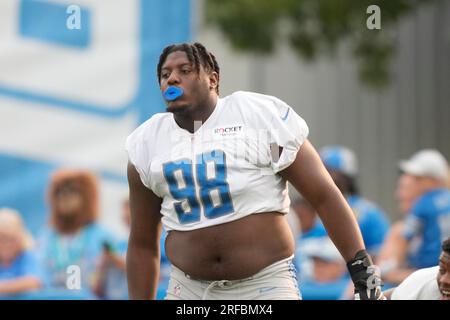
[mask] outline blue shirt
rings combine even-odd
[[[409,265],[414,268],[425,268],[437,265],[438,263],[441,250],[441,244],[450,234],[450,191],[446,189],[435,189],[421,196],[416,202],[406,220],[403,235],[409,241],[409,250],[407,258]]]
[[[164,229],[163,231],[160,242],[161,261],[160,264],[160,275],[156,299],[158,300],[162,300],[165,298],[170,278],[171,266],[171,264],[167,257],[165,250],[165,240],[167,236],[167,233]]]
[[[107,271],[105,290],[105,299],[122,300],[128,300],[128,287],[126,273],[113,266],[110,266]],[[161,236],[160,243],[161,260],[160,265],[160,276],[158,286],[156,300],[162,300],[165,298],[170,276],[170,263],[165,253],[165,239],[167,235],[165,231],[163,231]],[[125,258],[128,246],[127,239],[119,242],[116,254],[117,253]]]
[[[110,265],[106,271],[105,280],[105,299],[114,300],[128,300],[128,289],[126,273],[118,268],[112,265]],[[120,256],[125,259],[128,246],[127,239],[119,241],[116,249],[115,254]]]
[[[317,217],[312,228],[306,232],[301,233],[296,240],[296,245],[294,259],[294,264],[299,275],[299,278],[303,279],[311,276],[311,273],[309,259],[305,253],[307,249],[311,242],[315,242],[315,239],[319,239],[323,237],[328,237],[328,235],[325,228],[321,222]]]
[[[300,236],[299,241],[305,240],[311,238],[318,238],[326,236],[328,236],[327,232],[325,228],[321,222],[317,217],[316,220],[312,228],[306,232],[302,233]]]
[[[346,275],[332,282],[321,283],[313,281],[306,281],[301,284],[301,292],[303,300],[340,300],[348,287],[351,281],[349,276]]]
[[[66,284],[69,275],[67,272],[69,266],[74,265],[80,267],[81,283],[81,290],[91,291],[95,275],[96,265],[100,256],[103,251],[103,244],[108,243],[115,251],[117,246],[117,242],[110,232],[109,232],[97,223],[93,223],[86,226],[74,235],[62,235],[52,229],[48,229],[43,232],[39,240],[40,256],[44,268],[46,285],[53,289],[67,289]]]
[[[11,280],[27,276],[32,276],[38,278],[42,280],[42,269],[40,265],[37,257],[34,252],[30,251],[25,251],[20,253],[9,266],[5,266],[0,263],[0,281],[5,280]]]
[[[340,298],[350,282],[347,272],[340,277],[332,281],[324,282],[319,282],[315,279],[314,272],[314,263],[313,256],[332,261],[336,261],[336,259],[342,259],[336,249],[336,253],[330,252],[329,247],[331,243],[325,229],[319,221],[313,228],[298,239],[296,246],[295,262],[296,264],[300,286],[302,296],[304,300],[336,300]]]
[[[346,198],[358,222],[366,248],[371,254],[377,254],[389,229],[389,222],[384,212],[373,203],[357,195],[353,195]],[[318,218],[315,224],[311,230],[301,235],[299,241],[311,238],[319,238],[327,235],[326,230]]]
[[[359,225],[363,238],[365,246],[368,252],[373,255],[377,255],[389,228],[389,222],[384,212],[373,203],[357,195],[352,195],[347,197],[348,203],[354,213]]]
[[[325,228],[318,218],[312,229],[300,236],[297,240],[296,246],[295,261],[297,267],[299,271],[299,277],[305,286],[305,298],[311,297],[318,298],[317,293],[311,294],[319,290],[324,290],[322,297],[328,299],[331,297],[338,298],[343,292],[348,282],[348,274],[344,274],[341,278],[332,283],[325,284],[317,283],[313,280],[312,267],[312,260],[305,253],[309,251],[309,246],[317,247],[317,243],[324,239],[328,239],[328,235]],[[372,254],[377,254],[389,229],[389,222],[384,212],[373,203],[357,195],[347,196],[347,200],[358,222],[366,248]],[[325,291],[328,284],[330,287],[330,292]]]

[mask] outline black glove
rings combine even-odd
[[[379,269],[373,264],[370,256],[366,250],[361,250],[356,254],[354,259],[347,262],[347,267],[351,276],[355,289],[355,300],[383,300],[387,299],[383,295],[381,289],[382,283],[379,272]]]

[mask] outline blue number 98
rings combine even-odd
[[[226,157],[224,152],[219,150],[215,150],[197,155],[195,167],[196,173],[196,179],[199,189],[199,198],[197,195],[193,172],[193,166],[192,161],[188,159],[167,163],[163,165],[163,173],[169,187],[169,190],[174,199],[179,200],[173,205],[179,219],[180,223],[185,224],[200,221],[201,213],[201,208],[203,208],[204,216],[209,219],[220,217],[234,212],[228,181],[227,183]],[[213,204],[212,192],[215,192],[220,200],[218,204]],[[208,163],[213,165],[213,170],[208,176]],[[177,171],[179,175],[184,183],[180,184],[176,177]]]

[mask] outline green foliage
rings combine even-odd
[[[347,39],[353,47],[353,52],[359,63],[359,72],[361,80],[371,87],[379,88],[389,84],[389,63],[395,48],[395,42],[388,30],[389,25],[397,22],[400,17],[418,7],[422,3],[434,0],[205,0],[206,16],[207,23],[216,26],[226,37],[230,42],[233,48],[240,51],[253,52],[266,55],[271,54],[281,42],[287,41],[300,58],[312,61],[323,53],[335,53],[340,42]],[[378,5],[381,9],[381,30],[368,30],[366,24],[369,15],[365,12],[370,5]]]

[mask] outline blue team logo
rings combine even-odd
[[[0,43],[2,55],[7,58],[0,61],[0,94],[41,103],[45,105],[54,105],[107,116],[122,115],[130,105],[139,90],[139,52],[140,48],[139,37],[139,0],[91,1],[76,1],[71,5],[66,1],[16,0],[2,3],[2,34]],[[114,24],[110,21],[121,21]],[[120,46],[114,45],[117,40]]]
[[[72,1],[56,0],[9,0],[0,2],[0,21],[2,21],[2,31],[0,35],[0,51],[2,55],[0,62],[0,94],[44,106],[55,106],[106,117],[115,117],[122,116],[131,109],[145,110],[147,116],[164,109],[155,75],[155,65],[161,49],[169,43],[189,40],[189,11],[190,1],[158,0],[151,1],[139,0],[76,0]],[[163,19],[169,19],[170,23],[164,22]],[[171,11],[166,15],[162,15],[166,11]]]
[[[169,44],[190,41],[190,0],[0,0],[0,119],[11,126],[4,126],[0,140],[0,176],[3,182],[0,186],[0,202],[27,214],[33,229],[43,223],[46,211],[42,201],[50,172],[60,165],[92,168],[115,188],[125,182],[122,162],[126,161],[126,155],[122,147],[126,136],[139,124],[155,113],[165,109],[156,77],[156,63],[163,47]],[[19,193],[13,191],[21,189],[20,185],[27,185],[26,191]]]

